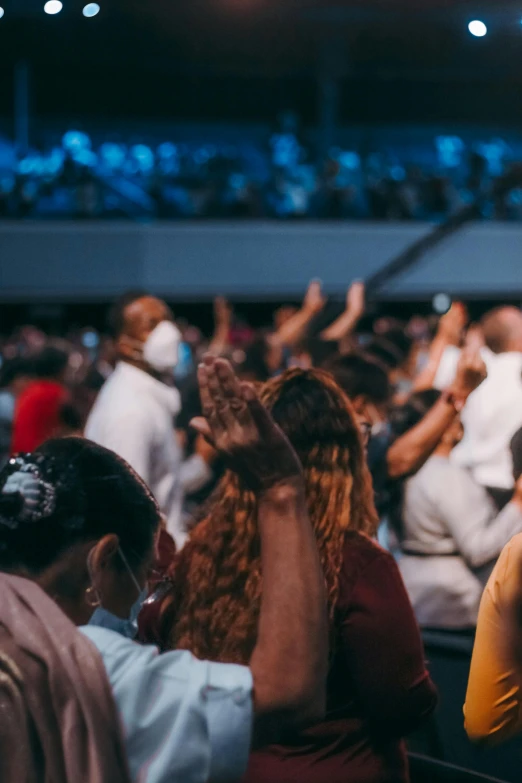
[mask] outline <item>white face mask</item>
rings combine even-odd
[[[173,371],[178,364],[179,352],[179,348],[182,337],[178,328],[171,321],[162,321],[151,332],[143,345],[143,359],[151,368],[159,372]]]

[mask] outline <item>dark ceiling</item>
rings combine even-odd
[[[522,123],[522,69],[522,3],[461,0],[340,0],[330,4],[322,0],[98,0],[103,11],[91,21],[81,16],[82,0],[64,0],[64,12],[52,18],[42,13],[43,0],[0,0],[6,12],[0,23],[0,116],[9,114],[13,96],[9,76],[17,59],[26,58],[31,64],[35,110],[44,115],[89,114],[184,118],[222,118],[265,119],[285,105],[298,110],[308,123],[316,120],[316,84],[323,65],[336,53],[334,66],[342,80],[344,119],[358,121],[477,121]],[[467,23],[477,17],[488,23],[489,33],[485,39],[474,39],[467,33]]]

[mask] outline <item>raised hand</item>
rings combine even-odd
[[[216,296],[213,303],[214,317],[216,324],[230,323],[232,318],[233,311],[231,306],[225,297],[221,296]]]
[[[225,459],[229,465],[254,492],[261,492],[288,481],[303,482],[301,464],[292,446],[259,400],[254,389],[250,384],[240,383],[228,361],[206,355],[203,363],[198,368],[198,379],[204,416],[192,420],[191,425],[208,440]]]
[[[315,314],[320,312],[323,308],[326,302],[326,298],[322,292],[321,282],[318,280],[312,280],[309,285],[303,301],[303,309]]]
[[[439,337],[449,344],[454,345],[459,345],[464,330],[468,322],[468,314],[466,306],[460,302],[454,302],[446,314],[441,317],[437,333]]]
[[[467,397],[487,378],[487,369],[480,352],[480,344],[470,343],[462,350],[457,369],[456,375],[453,387],[454,392],[462,397]]]
[[[350,311],[357,319],[361,318],[365,311],[365,284],[361,281],[354,281],[348,290],[346,300],[346,309]]]

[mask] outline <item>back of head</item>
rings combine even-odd
[[[513,462],[513,472],[515,483],[522,475],[522,427],[515,434],[512,439],[510,445]]]
[[[34,357],[33,362],[34,373],[37,378],[44,379],[60,379],[64,374],[67,368],[69,360],[69,353],[64,349],[54,345],[48,345],[39,353]]]
[[[369,357],[381,363],[387,370],[394,370],[401,366],[406,358],[406,354],[398,347],[393,342],[389,342],[385,337],[377,337],[370,342],[364,349],[364,354]]]
[[[339,343],[335,340],[326,340],[319,337],[309,337],[303,344],[303,350],[310,356],[311,366],[316,367],[323,367],[337,355],[339,351]]]
[[[269,348],[266,335],[261,332],[252,342],[247,349],[245,354],[245,358],[239,369],[242,376],[256,381],[263,382],[267,381],[270,376],[270,370],[268,366],[267,359]]]
[[[393,346],[396,350],[400,352],[401,356],[406,359],[410,353],[413,346],[414,342],[405,329],[397,325],[384,332],[381,336],[389,344]]]
[[[393,435],[396,438],[400,437],[418,424],[435,404],[441,396],[441,392],[435,389],[429,389],[413,394],[404,405],[396,408],[391,412],[390,419],[390,423]]]
[[[154,534],[160,518],[157,504],[144,484],[121,458],[104,448],[81,438],[65,438],[47,442],[34,453],[12,458],[0,474],[0,570],[26,571],[32,574],[40,573],[50,566],[68,549],[78,543],[98,540],[110,533],[118,535],[122,549],[130,563],[139,564],[151,550]]]
[[[134,289],[126,292],[116,301],[109,312],[108,321],[108,327],[110,335],[116,339],[124,333],[125,329],[125,312],[130,305],[139,300],[149,295],[147,291],[143,289]]]
[[[323,528],[330,525],[372,532],[374,521],[370,479],[358,425],[349,401],[335,380],[326,371],[293,369],[286,372],[266,384],[261,394],[261,400],[270,411],[275,421],[286,435],[296,451],[303,466],[312,522],[319,537]],[[324,509],[324,503],[331,503],[337,507],[331,510],[331,517],[327,519],[316,513],[316,509]]]
[[[3,364],[0,371],[0,389],[7,388],[21,378],[30,378],[34,373],[33,363],[28,359],[21,357],[17,357],[6,360]]]
[[[326,365],[325,369],[331,373],[340,387],[352,401],[361,396],[374,405],[379,406],[387,404],[392,397],[392,388],[387,374],[383,366],[373,359],[359,354],[350,354],[338,358]]]
[[[196,527],[189,542],[181,553],[175,575],[176,589],[180,589],[164,618],[165,628],[171,645],[192,650],[197,656],[207,656],[223,661],[247,662],[255,643],[262,585],[259,538],[255,498],[234,473],[227,473],[211,499],[207,517]],[[332,618],[338,595],[340,574],[347,531],[352,530],[373,534],[377,525],[371,480],[358,427],[349,401],[330,375],[324,371],[292,369],[271,380],[262,388],[261,399],[294,447],[303,465],[308,507],[325,575]]]
[[[483,318],[481,324],[485,342],[488,348],[493,352],[497,354],[510,351],[522,351],[522,312],[518,309],[514,307],[506,307],[502,306],[495,309],[487,313]]]

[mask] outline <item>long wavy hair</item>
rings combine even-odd
[[[198,657],[226,662],[247,663],[255,646],[262,588],[260,545],[255,497],[240,481],[236,474],[227,471],[211,500],[208,512],[194,529],[190,539],[173,564],[172,589],[164,603],[160,622],[165,648],[189,649]],[[346,534],[349,529],[373,536],[377,526],[371,479],[358,426],[349,400],[328,373],[322,371],[293,369],[266,383],[261,392],[261,399],[294,447],[303,465],[308,509],[316,537],[325,578],[332,626],[339,589],[339,577]]]

